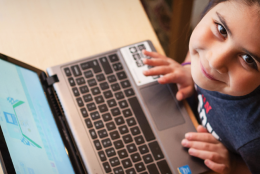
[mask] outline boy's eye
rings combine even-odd
[[[246,63],[253,67],[253,68],[257,68],[256,62],[255,61],[251,56],[247,55],[242,55],[242,57]]]
[[[227,37],[227,32],[225,28],[220,24],[217,24],[217,27],[219,32],[223,37]]]

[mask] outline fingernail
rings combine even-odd
[[[195,154],[195,150],[191,148],[190,148],[188,152],[189,152],[190,155],[194,155]]]
[[[148,72],[148,70],[144,70],[143,73],[145,76]]]
[[[188,141],[185,139],[183,139],[181,143],[184,147],[187,147],[188,145]]]
[[[147,63],[147,59],[143,58],[145,59],[142,59],[143,63],[147,64],[145,63]]]
[[[188,133],[186,133],[185,136],[185,138],[189,139],[190,137],[191,139],[191,135]]]

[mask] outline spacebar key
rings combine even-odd
[[[138,100],[136,97],[135,97],[128,99],[128,100],[131,106],[137,120],[145,137],[147,141],[150,141],[155,139],[155,137],[151,128],[144,113]]]

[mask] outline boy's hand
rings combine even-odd
[[[149,70],[143,72],[144,76],[163,75],[165,76],[159,78],[158,81],[160,84],[173,83],[177,83],[178,89],[179,89],[176,95],[177,100],[182,100],[190,96],[191,96],[194,91],[194,83],[192,79],[191,74],[190,66],[186,66],[184,67],[172,59],[154,52],[150,52],[145,50],[143,50],[143,54],[144,54],[153,58],[151,59],[143,59],[143,61],[146,65],[155,66]]]
[[[188,152],[189,152],[190,155],[203,159],[206,166],[217,173],[226,174],[230,173],[232,168],[234,167],[232,162],[231,161],[231,156],[229,152],[224,145],[220,142],[212,135],[202,126],[201,125],[197,127],[197,133],[193,132],[187,133],[184,140],[182,140],[182,145],[185,147],[190,148]]]

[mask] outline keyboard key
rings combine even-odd
[[[73,78],[71,77],[72,78],[68,78],[68,79],[70,86],[75,86],[75,82]]]
[[[89,92],[89,90],[87,86],[85,85],[86,86],[81,86],[80,89],[81,94],[83,94]]]
[[[103,93],[104,97],[107,99],[113,97],[113,95],[111,91],[109,90],[104,92]]]
[[[113,91],[117,91],[120,90],[120,87],[118,83],[114,83],[116,84],[112,84],[111,87]]]
[[[101,95],[96,97],[95,96],[95,100],[97,104],[103,103],[104,101],[103,95],[102,97]]]
[[[87,80],[89,86],[91,87],[97,85],[97,83],[95,79],[89,79],[91,80]]]
[[[129,131],[126,125],[119,127],[119,131],[121,135],[128,133]]]
[[[97,135],[94,129],[90,129],[92,130],[89,130],[90,136],[91,134],[92,139],[96,139],[97,137]]]
[[[124,98],[124,94],[121,92],[117,92],[116,94],[115,92],[116,99],[119,100]]]
[[[96,75],[96,79],[100,82],[106,79],[105,78],[105,77],[103,73]]]
[[[76,79],[76,83],[79,85],[85,84],[85,79],[82,77]]]
[[[88,113],[86,109],[87,108],[81,108],[81,113],[83,117],[88,117]]]
[[[136,172],[134,168],[133,168],[126,170],[126,174],[136,174]]]
[[[172,174],[172,173],[166,161],[165,160],[161,160],[163,161],[157,162],[157,164],[159,169],[161,173],[162,174]]]
[[[89,94],[85,95],[84,94],[83,98],[85,102],[89,102],[93,100],[91,95]]]
[[[119,80],[123,80],[123,79],[127,78],[127,77],[124,71],[123,71],[116,73],[116,74]]]
[[[116,155],[114,148],[113,147],[105,150],[108,157],[110,157]]]
[[[104,83],[100,83],[100,88],[103,90],[105,90],[109,88],[109,86],[107,82],[102,82]]]
[[[110,62],[114,62],[119,60],[117,54],[113,54],[108,56],[110,60]]]
[[[122,88],[126,88],[131,86],[130,82],[127,80],[121,82],[120,83],[122,87]]]
[[[145,115],[144,114],[142,109],[137,98],[135,97],[128,99],[129,102],[135,115],[138,122],[141,128],[146,140],[148,141],[156,139],[155,138],[155,137],[151,128],[147,120]]]
[[[110,135],[110,136],[112,139],[113,140],[120,138],[120,136],[118,132],[119,131],[113,131],[115,132],[111,132]]]
[[[121,124],[125,123],[123,117],[121,116],[116,118],[115,117],[115,121],[117,125],[121,125]]]
[[[135,145],[136,144],[131,143],[133,144],[130,144],[126,146],[129,153],[131,153],[137,151],[137,149]]]
[[[105,104],[100,105],[98,107],[100,112],[102,113],[108,111],[107,105]]]
[[[135,95],[135,94],[132,88],[129,89],[125,90],[124,91],[125,95],[128,97]]]
[[[100,91],[98,87],[94,87],[96,88],[92,88],[91,91],[93,95],[101,94],[100,93]]]
[[[122,150],[120,150],[117,152],[120,159],[122,159],[129,156],[128,155],[128,154],[126,150],[124,149]]]
[[[139,162],[141,163],[135,164],[135,167],[138,173],[139,172],[144,171],[146,169],[143,163],[144,162]]]
[[[144,45],[145,44],[142,44],[137,46],[140,51],[142,51],[144,49],[145,50],[146,49]]]
[[[110,163],[112,167],[119,165],[120,163],[119,159],[116,157],[109,159]]]
[[[111,140],[108,138],[106,139],[105,139],[101,141],[103,145],[104,149],[105,148],[112,146]]]
[[[126,100],[121,100],[123,101],[119,101],[118,103],[121,109],[123,109],[127,107],[128,107],[128,102],[127,104]]]
[[[100,120],[95,122],[94,121],[95,128],[98,129],[105,127],[104,126],[103,122]]]
[[[76,99],[77,102],[79,107],[85,106],[84,105],[84,104],[81,98],[82,97],[80,97]]]
[[[116,106],[117,105],[117,101],[116,103],[115,99],[109,99],[111,100],[107,100],[107,103],[110,108]]]
[[[133,135],[137,135],[141,133],[139,127],[135,126],[135,127],[130,128],[130,130],[132,134]]]
[[[110,110],[112,111],[111,112],[113,116],[116,116],[121,114],[120,110],[118,109],[120,108],[114,108]]]
[[[159,142],[154,141],[156,142],[153,142],[148,144],[152,153],[154,158],[156,159],[154,160],[158,160],[164,158],[164,156],[158,143]]]
[[[131,53],[136,53],[137,51],[136,47],[134,46],[132,47],[129,48],[129,49]]]
[[[69,68],[64,68],[64,73],[65,71],[66,76],[71,76],[71,73]]]
[[[104,151],[99,151],[98,154],[100,158],[101,161],[105,161],[106,159],[106,157]]]
[[[87,104],[87,109],[90,111],[92,111],[96,109],[96,105],[94,103],[91,103]]]
[[[113,71],[106,57],[101,57],[103,58],[99,58],[99,60],[102,66],[105,73],[108,74],[112,73]]]
[[[85,78],[89,78],[93,77],[93,74],[91,70],[87,70],[89,71],[85,71],[84,74]]]
[[[73,87],[75,88],[72,88],[73,93],[75,97],[79,96],[80,95],[78,90],[77,87]]]
[[[144,162],[147,164],[153,162],[153,158],[152,158],[151,154],[146,154],[148,155],[144,155],[143,158]]]
[[[132,142],[133,142],[133,140],[130,134],[126,135],[122,137],[125,144]]]
[[[114,123],[115,122],[108,122],[110,123],[106,123],[106,126],[109,131],[116,129],[116,127]]]
[[[130,109],[126,109],[122,111],[125,118],[126,117],[132,116],[132,113]]]
[[[108,162],[104,162],[103,165],[104,168],[106,173],[107,173],[111,172],[111,170],[110,166]]]
[[[116,149],[119,149],[124,147],[124,145],[122,141],[123,140],[118,140],[114,142],[114,145]]]
[[[135,121],[134,117],[127,119],[126,121],[128,125],[128,126],[132,126],[136,125],[136,121]]]
[[[150,164],[152,165],[148,165],[147,168],[150,174],[160,174],[155,164]]]
[[[135,153],[131,155],[131,158],[133,162],[137,162],[141,160],[141,158],[139,154],[140,153]]]
[[[90,114],[90,115],[93,121],[94,120],[101,118],[100,117],[99,113],[96,111],[91,113]]]
[[[108,136],[107,132],[104,128],[103,130],[98,131],[98,134],[100,138],[103,138]]]
[[[91,68],[91,66],[90,62],[86,62],[81,64],[80,64],[82,69],[85,70]]]
[[[75,66],[71,66],[71,70],[72,70],[74,76],[76,77],[82,75],[81,71],[78,65],[73,65]]]
[[[132,167],[132,163],[130,159],[129,158],[127,159],[121,161],[121,162],[124,168],[127,168]]]
[[[137,145],[143,144],[144,143],[144,139],[141,134],[140,136],[138,136],[134,138]]]
[[[141,154],[145,154],[145,153],[149,152],[149,150],[147,146],[148,145],[143,145],[138,147]]]
[[[113,169],[114,170],[114,174],[124,174],[124,171],[122,167],[121,166]]]
[[[108,81],[111,83],[116,81],[117,80],[115,76],[116,75],[111,75],[107,77]]]
[[[135,54],[133,54],[133,59],[136,61],[141,59],[141,56],[137,53]]]
[[[119,62],[112,65],[112,66],[114,70],[114,71],[118,71],[123,69],[122,64]]]
[[[111,114],[110,113],[106,113],[102,115],[103,120],[106,121],[112,120]]]
[[[88,128],[92,128],[93,126],[91,120],[89,118],[85,120],[85,122]]]
[[[97,60],[94,60],[90,62],[92,68],[95,74],[96,73],[101,72],[102,71],[100,66]]]

